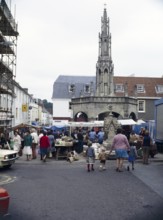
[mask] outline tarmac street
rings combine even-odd
[[[141,160],[137,160],[134,171],[127,171],[126,169],[121,173],[115,171],[115,160],[108,160],[106,164],[106,171],[99,171],[99,161],[95,161],[95,171],[87,172],[85,158],[80,158],[80,160],[70,163],[65,160],[59,160],[49,159],[44,164],[38,157],[36,160],[26,161],[24,156],[18,159],[11,169],[6,170],[4,169],[0,170],[0,182],[4,181],[1,186],[7,190],[10,196],[10,203],[9,210],[10,216],[6,219],[19,220],[75,220],[134,220],[163,220],[163,195],[162,191],[163,181],[163,155],[157,154],[154,159],[150,159],[150,165],[143,165]]]

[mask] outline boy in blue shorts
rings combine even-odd
[[[130,142],[130,151],[127,153],[129,154],[128,161],[129,163],[127,167],[127,170],[130,171],[130,163],[132,166],[132,170],[134,170],[134,165],[135,161],[138,156],[136,147],[134,142]]]

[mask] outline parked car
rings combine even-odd
[[[0,149],[0,167],[4,167],[8,168],[12,166],[12,164],[14,164],[16,159],[18,159],[19,155],[18,157],[18,152],[13,150],[4,149]]]

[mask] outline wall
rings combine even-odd
[[[28,110],[29,104],[31,101],[31,96],[27,94],[24,90],[16,86],[14,88],[15,96],[13,102],[12,110],[14,117],[12,121],[12,126],[15,126],[22,123],[27,123],[27,124],[29,123],[29,119]],[[26,106],[26,110],[24,107],[24,109],[21,107]]]
[[[143,99],[143,98],[140,100],[145,100],[145,112],[143,113],[138,112],[138,117],[139,119],[143,119],[144,121],[153,120],[154,120],[155,105],[155,103],[154,105],[155,99]]]
[[[65,119],[65,117],[70,118],[72,117],[72,112],[69,108],[69,101],[70,103],[71,99],[54,99],[52,100],[53,102],[53,116],[56,118],[60,118],[64,117]]]
[[[109,112],[109,107],[111,104],[112,108],[112,111],[117,113],[121,115],[124,119],[126,116],[126,114],[128,114],[127,118],[131,112],[134,112],[137,117],[137,100],[133,98],[125,97],[84,97],[82,98],[77,98],[72,100],[73,118],[77,113],[81,111],[87,114],[88,118],[88,120],[95,120],[100,113],[105,112]]]

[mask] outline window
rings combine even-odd
[[[136,85],[137,89],[137,93],[144,93],[145,92],[144,85],[142,84],[138,84]]]
[[[138,100],[138,112],[145,112],[145,100]]]
[[[122,84],[116,84],[115,87],[115,92],[124,92],[124,85]]]
[[[75,92],[75,85],[74,84],[70,84],[69,87],[69,92]]]
[[[156,88],[155,88],[157,93],[163,93],[163,85],[157,85]]]
[[[88,84],[87,83],[84,87],[84,92],[86,93],[90,93],[90,85]]]

